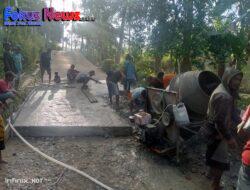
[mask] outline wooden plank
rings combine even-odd
[[[92,103],[97,103],[98,102],[96,98],[95,98],[93,94],[92,94],[87,90],[83,89],[81,90],[83,94],[87,97],[91,104]]]

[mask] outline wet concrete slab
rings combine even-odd
[[[84,72],[87,72],[88,70],[95,69],[97,74],[96,78],[102,82],[102,84],[97,84],[91,80],[89,83],[89,92],[97,99],[98,103],[91,103],[81,90],[81,84],[73,84],[69,85],[64,82],[63,84],[51,84],[53,85],[44,84],[37,86],[35,90],[30,95],[26,102],[23,106],[15,122],[16,128],[25,136],[108,136],[123,136],[130,135],[132,131],[131,127],[129,123],[116,114],[115,110],[111,108],[103,97],[108,93],[105,81],[105,75],[89,62],[84,59],[80,62],[81,55],[71,54],[67,54],[58,52],[53,59],[52,71],[60,71],[62,79],[66,78],[67,67],[75,60],[79,61],[74,63],[77,69],[85,69]],[[63,62],[64,58],[68,61]]]
[[[86,96],[81,91],[79,85],[68,86],[60,85],[48,86],[39,87],[32,93],[27,101],[23,106],[15,122],[15,127],[25,136],[103,136],[107,135],[118,136],[131,135],[131,128],[128,123],[117,115],[114,110],[110,108],[101,96],[101,94],[96,95],[92,93],[98,101],[97,103],[90,103]]]

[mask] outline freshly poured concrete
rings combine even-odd
[[[101,84],[97,84],[92,81],[89,84],[89,89],[98,101],[97,103],[90,103],[86,96],[81,92],[79,84],[68,85],[64,84],[54,85],[42,85],[36,88],[36,90],[32,93],[23,107],[15,122],[15,125],[20,132],[26,136],[71,136],[108,135],[121,136],[131,134],[131,128],[128,123],[117,115],[114,110],[110,108],[103,98],[107,92],[107,88],[105,83]],[[54,70],[58,71],[57,66],[61,69],[61,63],[60,59],[64,58],[65,53],[57,53],[54,59],[53,64]],[[83,61],[79,67],[85,65],[84,70],[90,66],[89,70],[94,68],[89,62]],[[99,80],[103,81],[103,75],[99,70],[97,75]],[[61,77],[64,78],[66,73],[61,71]],[[72,59],[76,55],[72,54]],[[82,70],[78,68],[76,64],[76,69]],[[77,55],[78,58],[81,55]]]

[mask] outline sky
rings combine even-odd
[[[65,11],[71,11],[72,9],[72,2],[73,2],[78,6],[80,5],[81,1],[82,0],[64,0],[65,7]],[[56,10],[61,11],[63,10],[63,0],[52,0],[52,8],[53,6]],[[50,2],[50,0],[46,0],[47,5],[49,6]]]
[[[82,0],[64,0],[64,4],[63,5],[63,0],[52,0],[52,7],[56,9],[58,11],[63,11],[64,6],[65,8],[64,12],[65,11],[80,11],[80,7]],[[65,28],[64,29],[64,37],[69,36],[68,30],[70,30],[72,25],[72,23],[69,24],[71,25],[69,25]],[[77,10],[72,10],[72,3],[73,1],[76,6],[77,6]],[[50,0],[45,0],[49,8],[50,2]]]

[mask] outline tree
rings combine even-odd
[[[45,23],[45,25],[40,27],[22,26],[24,27],[0,27],[0,37],[1,42],[6,41],[10,42],[13,46],[18,45],[22,46],[21,51],[25,59],[24,64],[24,68],[29,70],[35,67],[35,61],[39,56],[40,51],[46,46],[53,46],[60,41],[63,34],[63,28],[61,27],[61,23]],[[18,2],[18,8],[25,10],[32,10],[32,11],[36,10],[38,11],[45,7],[45,2],[41,0],[23,0]],[[15,5],[15,1],[12,0],[4,3],[0,2],[1,7],[5,7],[9,2],[11,7]],[[2,60],[0,60],[0,68],[3,65]],[[3,51],[0,49],[1,53]]]

